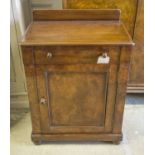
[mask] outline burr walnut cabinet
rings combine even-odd
[[[134,44],[131,38],[123,24],[120,20],[120,10],[115,9],[113,10],[47,10],[35,9],[33,12],[33,21],[29,26],[21,42],[22,53],[26,76],[32,122],[32,141],[37,144],[43,141],[111,141],[115,143],[119,142],[122,138],[122,124],[125,98],[131,52]]]

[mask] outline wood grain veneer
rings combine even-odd
[[[39,144],[42,141],[111,141],[117,144],[122,138],[122,125],[126,88],[127,84],[131,53],[134,44],[131,38],[123,24],[119,18],[119,10],[83,10],[74,11],[72,10],[34,10],[34,17],[35,21],[32,22],[21,42],[21,46],[27,82],[31,113],[32,123],[32,140],[35,144]],[[107,54],[110,58],[110,62],[99,64],[97,63],[99,57],[105,58]]]

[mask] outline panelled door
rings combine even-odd
[[[72,65],[37,65],[36,69],[37,79],[38,94],[40,107],[42,132],[45,133],[77,133],[104,132],[105,126],[105,119],[107,94],[108,82],[109,68],[109,64],[76,64]]]

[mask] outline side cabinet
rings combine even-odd
[[[122,127],[123,115],[130,59],[132,48],[134,44],[124,26],[120,20],[120,10],[34,10],[33,15],[34,21],[29,27],[21,43],[21,47],[27,82],[27,86],[30,105],[32,124],[32,140],[35,144],[39,144],[42,141],[111,141],[117,144],[122,138]]]
[[[62,134],[64,140],[77,140],[81,139],[80,136],[86,136],[83,140],[87,140],[91,139],[95,140],[99,138],[100,140],[109,140],[110,134],[116,131],[116,138],[112,139],[114,141],[121,139],[121,126],[122,120],[118,119],[115,125],[114,121],[117,117],[121,117],[122,113],[117,113],[117,107],[120,112],[120,107],[123,106],[123,102],[116,103],[116,101],[121,98],[124,100],[123,94],[116,94],[117,90],[121,92],[126,88],[126,79],[128,72],[128,66],[130,58],[130,50],[123,51],[124,49],[120,47],[94,47],[92,46],[88,47],[82,46],[70,47],[60,47],[52,46],[48,47],[42,46],[37,47],[23,47],[22,49],[27,79],[28,89],[32,114],[33,129],[32,136],[33,140],[36,141],[40,139],[42,133],[46,135],[45,139],[52,134],[57,134],[54,136],[59,136]],[[97,64],[98,57],[106,53],[110,58],[110,63],[106,64]],[[108,138],[101,136],[108,132]],[[77,137],[73,136],[75,134],[80,134]],[[120,86],[118,86],[118,77],[119,79]],[[122,64],[119,63],[120,59],[122,60]],[[122,67],[119,73],[119,67]],[[127,71],[125,75],[123,70]],[[101,133],[100,137],[97,135]],[[70,135],[67,133],[73,133]],[[123,53],[123,57],[121,53]]]

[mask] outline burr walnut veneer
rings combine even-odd
[[[29,26],[21,42],[22,55],[25,69],[32,121],[32,139],[35,144],[40,143],[42,141],[106,141],[119,142],[122,137],[122,125],[124,105],[131,51],[134,44],[120,19],[120,10],[111,10],[43,10],[33,10],[33,21]]]

